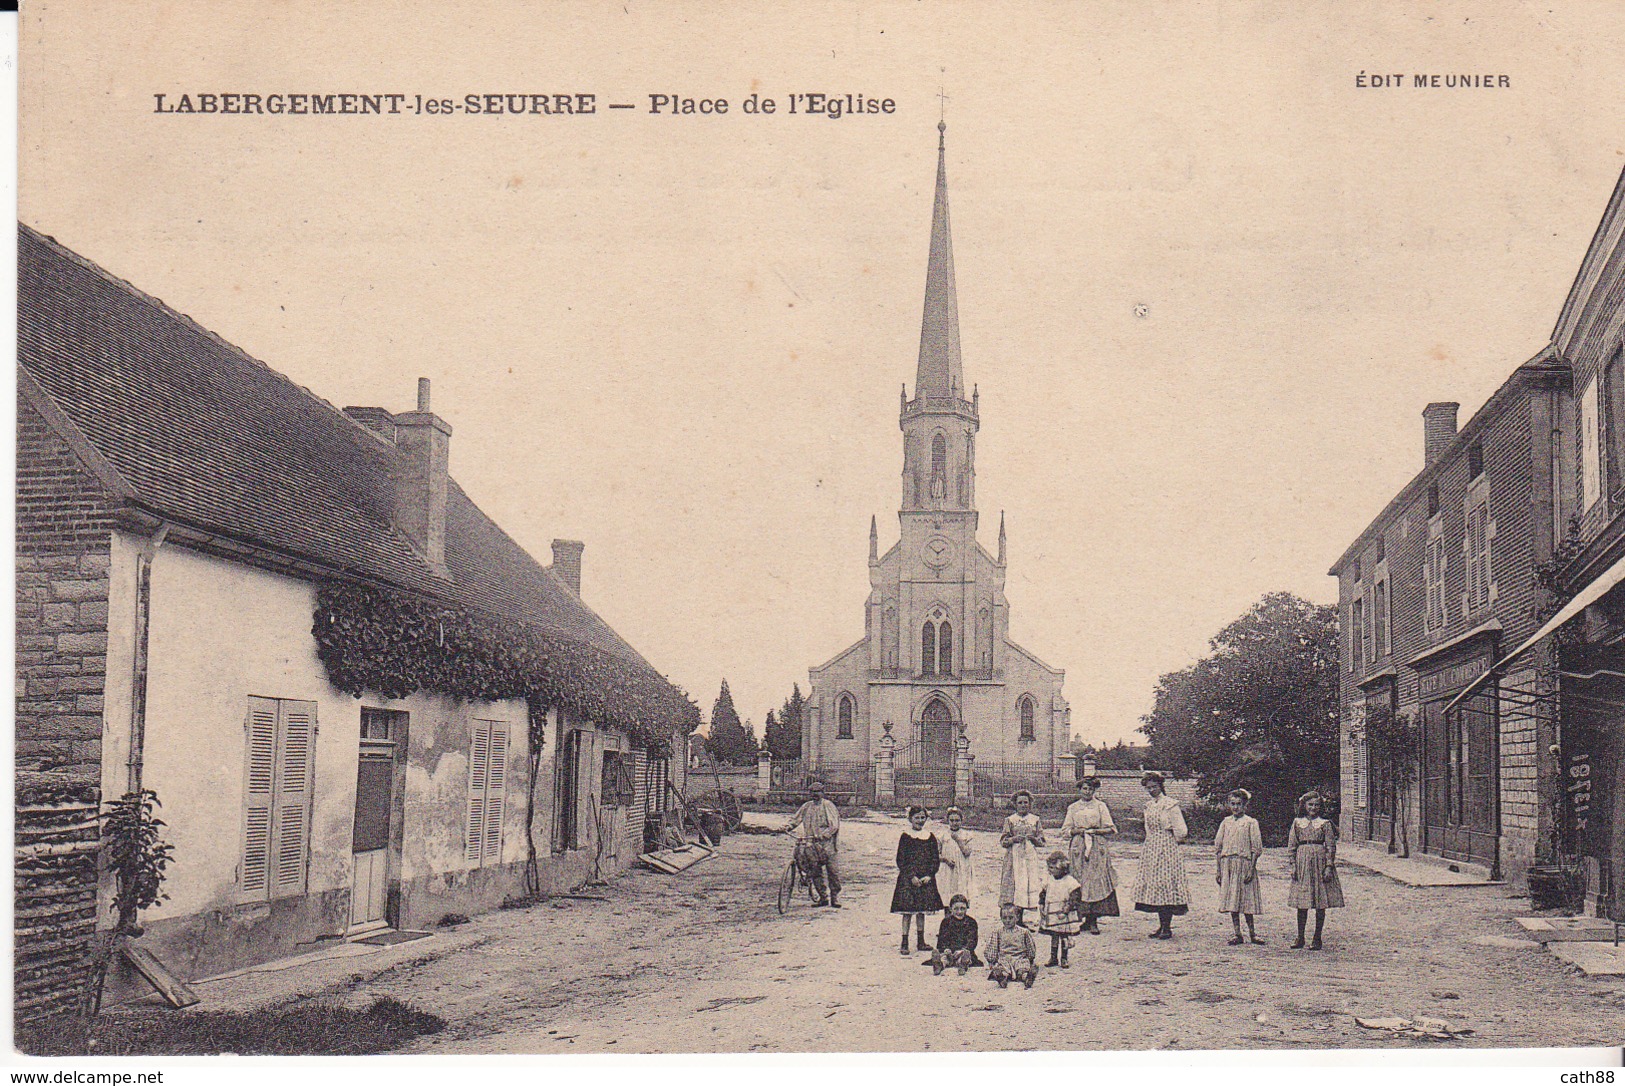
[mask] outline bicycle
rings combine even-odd
[[[785,914],[795,898],[798,884],[806,890],[810,901],[817,902],[819,898],[817,871],[820,861],[814,853],[813,842],[798,839],[793,855],[778,880],[777,893],[777,907],[780,914]]]

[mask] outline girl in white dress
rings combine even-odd
[[[962,812],[955,806],[946,811],[947,832],[939,835],[941,864],[938,876],[939,889],[946,902],[956,895],[963,895],[968,902],[974,900],[975,880],[973,865],[973,843],[969,833],[964,829]]]
[[[1020,910],[1023,923],[1027,921],[1026,912],[1038,910],[1039,896],[1047,876],[1046,866],[1040,852],[1045,843],[1041,820],[1032,811],[1033,799],[1030,792],[1023,790],[1012,796],[1016,811],[1005,820],[1000,842],[1005,851],[1000,890],[1000,905],[1013,904]]]
[[[1227,800],[1230,816],[1222,820],[1215,837],[1215,881],[1220,887],[1220,911],[1230,913],[1235,934],[1228,944],[1235,946],[1244,945],[1240,919],[1245,914],[1250,942],[1261,946],[1265,941],[1256,934],[1255,916],[1261,912],[1261,897],[1257,874],[1257,863],[1263,852],[1260,828],[1256,820],[1246,813],[1252,794],[1243,788],[1230,791]]]

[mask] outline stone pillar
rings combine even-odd
[[[895,756],[896,740],[891,736],[892,723],[888,721],[882,724],[884,733],[878,742],[879,749],[876,755],[876,804],[882,806],[894,806],[896,801],[895,776]]]
[[[1069,752],[1058,757],[1057,782],[1064,791],[1071,791],[1075,786],[1077,778],[1077,757]]]
[[[764,749],[759,752],[757,771],[757,778],[758,794],[763,797],[767,796],[772,790],[772,757],[768,750]]]
[[[970,742],[962,730],[956,740],[954,771],[954,798],[956,803],[968,805],[973,800],[971,766],[973,759],[969,752]]]

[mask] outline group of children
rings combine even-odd
[[[1061,831],[1074,847],[1051,852],[1043,862],[1047,877],[1036,876],[1036,850],[1045,844],[1040,820],[1031,812],[1032,796],[1019,792],[1001,838],[1006,855],[1000,890],[1000,928],[991,934],[978,957],[979,925],[970,915],[969,842],[952,817],[951,850],[925,829],[928,811],[918,806],[908,809],[910,828],[899,841],[892,911],[902,916],[901,954],[908,955],[910,918],[916,930],[916,950],[932,952],[928,962],[937,976],[950,967],[963,975],[971,966],[987,965],[989,978],[1005,988],[1014,979],[1030,989],[1038,974],[1038,946],[1030,927],[1050,937],[1049,967],[1070,968],[1068,953],[1078,935],[1099,934],[1098,917],[1118,915],[1113,872],[1103,839],[1116,831],[1090,783],[1089,794],[1070,809]],[[1326,803],[1317,792],[1301,796],[1288,839],[1291,873],[1288,906],[1297,909],[1298,933],[1293,949],[1321,950],[1326,910],[1345,905],[1336,869],[1336,827],[1322,815]],[[1238,788],[1227,796],[1228,813],[1214,839],[1215,881],[1220,889],[1220,911],[1230,914],[1234,933],[1229,945],[1262,944],[1254,919],[1262,910],[1257,864],[1264,851],[1259,823],[1247,811],[1252,795]],[[1158,914],[1159,924],[1151,938],[1171,939],[1170,917],[1188,911],[1188,889],[1177,845],[1187,835],[1179,806],[1164,794],[1160,776],[1147,773],[1147,847],[1142,849],[1140,885],[1136,887],[1137,909]],[[936,878],[950,850],[959,854],[948,881],[964,891],[950,894],[934,948],[925,942],[924,914],[945,909]],[[1308,913],[1316,914],[1312,942],[1305,942]]]

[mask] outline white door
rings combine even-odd
[[[359,755],[353,840],[353,862],[351,926],[384,922],[387,904],[389,844],[394,768],[394,743],[364,742]]]

